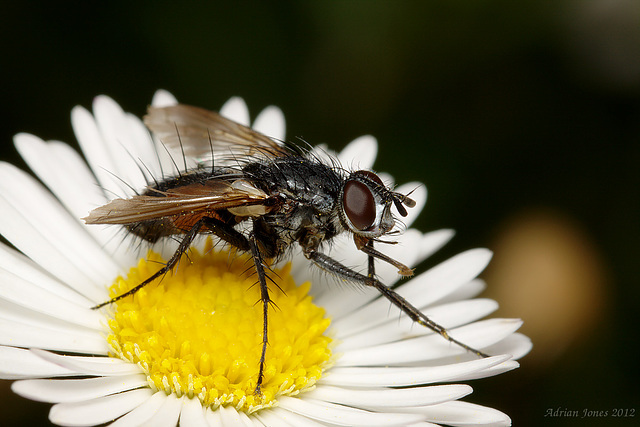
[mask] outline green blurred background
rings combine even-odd
[[[524,318],[523,331],[534,339],[534,350],[521,361],[521,369],[499,377],[471,382],[475,390],[466,400],[500,409],[511,416],[516,426],[633,425],[639,418],[613,418],[614,409],[639,409],[638,337],[640,201],[640,5],[637,0],[485,1],[379,1],[231,2],[183,3],[164,1],[90,3],[23,1],[0,7],[1,158],[25,167],[12,146],[11,136],[22,131],[75,144],[68,113],[75,104],[90,107],[95,94],[109,94],[127,110],[142,116],[156,88],[168,89],[184,102],[216,110],[232,95],[244,96],[253,115],[269,104],[279,105],[287,116],[288,138],[302,137],[313,144],[325,142],[336,150],[361,134],[375,134],[380,144],[376,170],[392,172],[399,182],[417,180],[426,183],[430,199],[416,226],[424,231],[446,227],[458,230],[456,238],[421,270],[464,249],[483,245],[495,251],[494,261],[484,276],[490,284],[486,294],[501,302],[500,315]],[[47,425],[48,404],[34,403],[13,395],[2,381],[0,405],[2,425]],[[606,418],[577,418],[544,416],[555,409],[609,411]]]

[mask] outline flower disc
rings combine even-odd
[[[131,297],[126,297],[114,303],[115,312],[109,325],[112,332],[107,339],[115,355],[138,365],[146,372],[150,388],[181,396],[196,397],[206,406],[232,405],[238,409],[251,413],[261,408],[275,406],[277,396],[296,394],[312,387],[328,365],[331,355],[331,339],[323,334],[331,321],[324,317],[324,310],[314,305],[308,293],[309,281],[298,287],[289,273],[289,265],[268,274],[277,286],[270,283],[270,296],[273,301],[268,314],[268,343],[261,396],[255,394],[262,345],[263,307],[256,275],[251,273],[253,260],[248,256],[213,251],[209,242],[202,254],[195,250],[183,257],[174,272],[144,287]],[[157,271],[163,260],[152,251],[147,258],[140,260],[137,267],[132,268],[126,278],[119,277],[110,289],[112,298],[134,287]]]

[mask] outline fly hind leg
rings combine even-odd
[[[126,297],[134,294],[157,278],[162,276],[173,269],[180,259],[181,257],[187,250],[199,232],[205,222],[205,218],[202,218],[195,223],[189,231],[185,234],[178,247],[178,248],[164,266],[155,273],[145,280],[130,290],[107,301],[92,307],[95,310],[120,300]]]
[[[172,256],[162,268],[145,280],[130,290],[107,301],[92,307],[92,309],[97,309],[113,303],[134,294],[154,280],[173,270],[183,254],[187,251],[199,233],[205,228],[217,236],[231,245],[243,251],[249,251],[249,246],[248,239],[235,229],[223,222],[214,218],[204,217],[199,220],[185,233],[176,250]]]

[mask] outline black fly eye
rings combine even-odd
[[[344,212],[353,226],[357,229],[362,231],[367,229],[374,223],[376,216],[376,209],[373,195],[367,185],[355,180],[348,180],[344,187],[343,202]]]

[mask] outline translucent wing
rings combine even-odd
[[[242,178],[232,182],[212,179],[204,182],[181,186],[164,192],[157,191],[157,195],[137,195],[127,199],[116,199],[91,211],[89,215],[84,219],[87,224],[117,224],[124,225],[179,215],[200,215],[225,209],[235,215],[244,216],[256,216],[263,215],[274,208],[265,205],[269,196]]]
[[[144,122],[163,144],[177,150],[184,150],[185,155],[199,159],[211,157],[212,153],[216,156],[229,156],[240,159],[246,156],[280,157],[290,154],[290,150],[283,145],[262,134],[222,116],[215,112],[192,106],[181,104],[165,107],[150,107],[147,114],[144,118]]]

